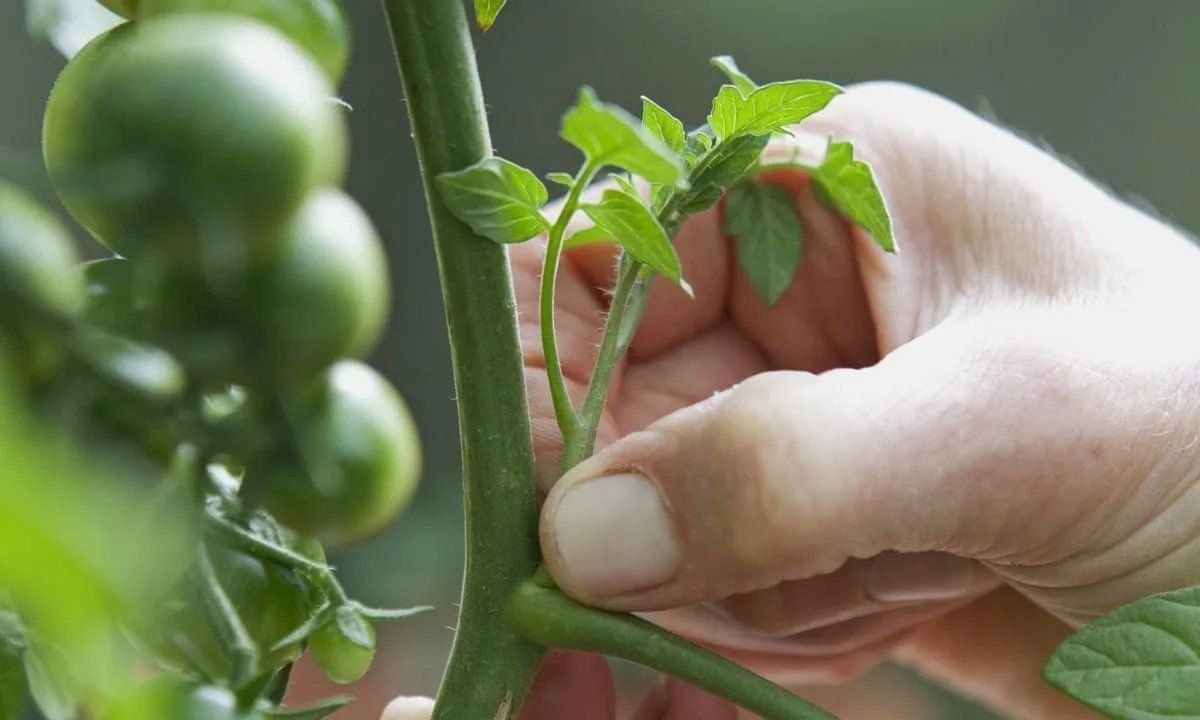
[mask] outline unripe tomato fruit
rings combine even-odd
[[[260,501],[284,526],[332,545],[346,545],[378,532],[406,506],[415,491],[421,463],[420,443],[413,419],[399,394],[386,380],[368,366],[354,361],[342,361],[327,370],[317,381],[309,396],[301,398],[302,415],[297,432],[315,471],[326,473],[322,478],[312,478],[297,458],[257,458],[246,462],[245,487],[248,497]]]
[[[124,24],[93,41],[70,61],[53,88],[44,122],[44,155],[50,175],[67,209],[108,247],[130,258],[152,243],[188,250],[208,266],[233,267],[270,241],[314,188],[339,182],[344,168],[347,140],[341,111],[330,98],[331,89],[316,63],[283,36],[260,23],[224,15],[186,14]]]
[[[72,318],[80,312],[84,304],[84,289],[78,268],[75,247],[68,233],[58,220],[25,193],[13,186],[0,182],[0,311],[0,329],[9,332],[11,343],[29,371],[36,377],[43,376],[53,368],[61,357],[62,349],[46,335],[29,311],[31,307],[60,318]],[[11,293],[30,306],[23,307],[4,298]]]
[[[263,670],[279,667],[297,658],[302,650],[298,643],[269,652],[276,643],[298,628],[310,615],[310,603],[302,583],[291,570],[216,543],[209,543],[208,550],[217,578],[260,651],[260,664]],[[220,682],[228,680],[233,668],[226,646],[213,629],[205,608],[198,574],[190,573],[166,605],[165,616],[157,619],[153,629],[132,629],[134,640],[163,665],[204,679]]]
[[[141,0],[135,4],[138,18],[147,18],[183,12],[211,12],[235,14],[257,20],[273,27],[311,54],[322,67],[332,83],[336,84],[343,76],[349,59],[350,41],[350,26],[340,0]]]
[[[354,201],[339,191],[329,190],[313,195],[287,227],[272,254],[251,272],[247,301],[242,304],[252,316],[264,351],[274,355],[274,365],[294,374],[309,376],[326,368],[342,356],[359,357],[372,348],[383,331],[389,304],[389,286],[386,256],[378,236],[368,217]]]
[[[369,669],[375,654],[375,632],[371,624],[350,607],[344,606],[338,608],[334,617],[317,629],[308,639],[310,653],[330,680],[342,684],[354,683],[363,677]]]

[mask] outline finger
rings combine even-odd
[[[632,720],[737,720],[738,709],[732,703],[674,678],[667,678],[654,686],[636,710]]]
[[[1052,650],[1070,634],[1071,629],[1011,589],[1006,588],[990,594],[916,631],[905,639],[895,652],[897,658],[917,668],[923,673],[982,701],[1006,716],[1021,719],[1061,718],[1065,720],[1099,720],[1102,716],[1086,709],[1050,687],[1041,677],[1041,669]]]
[[[782,638],[915,604],[924,604],[977,596],[996,587],[1000,581],[991,572],[977,562],[942,553],[920,553],[906,554],[887,552],[866,560],[850,560],[835,572],[803,580],[785,582],[762,590],[732,596],[715,604],[714,609],[745,630],[762,637]]]
[[[1071,485],[1093,480],[1103,465],[1092,450],[1121,437],[1119,423],[1101,420],[1082,427],[1077,421],[1105,388],[1104,377],[1079,373],[1047,347],[1007,340],[1003,323],[946,323],[869,368],[813,375],[787,372],[758,375],[721,396],[683,410],[610,446],[569,473],[554,489],[542,510],[541,537],[546,563],[563,589],[581,600],[620,609],[651,610],[722,598],[831,572],[851,558],[872,557],[884,551],[940,551],[985,560],[1022,555],[1029,547],[1047,547],[1043,535],[1058,532],[1054,523],[1038,524],[1047,507],[1054,507],[1059,527],[1087,508],[1061,509],[1060,493],[1088,493]]]
[[[380,720],[430,720],[434,707],[434,700],[424,697],[398,697],[392,701],[385,707]]]
[[[615,720],[615,694],[612,676],[605,660],[600,656],[570,651],[551,651],[543,661],[519,714],[519,720],[561,720],[566,717],[581,720]]]

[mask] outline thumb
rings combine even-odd
[[[1038,508],[1063,506],[1050,495],[1066,491],[1067,477],[1087,478],[1105,423],[1077,427],[1095,393],[1045,346],[1006,342],[1003,320],[977,318],[944,323],[868,368],[823,373],[777,372],[758,375],[710,400],[680,411],[615,443],[567,474],[551,492],[541,514],[541,543],[548,567],[564,591],[586,602],[623,610],[655,610],[730,596],[830,572],[851,558],[869,558],[887,550],[904,552],[941,551],[982,560],[1014,557],[1031,534],[1054,531],[1037,517]]]

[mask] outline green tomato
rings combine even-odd
[[[163,676],[154,679],[134,689],[132,693],[113,704],[104,715],[104,720],[213,720],[262,720],[270,716],[260,712],[264,706],[261,702],[250,708],[240,708],[232,691],[221,687],[201,685],[174,678]]]
[[[308,639],[310,653],[329,679],[341,684],[350,684],[362,678],[369,669],[374,658],[376,646],[374,627],[350,606],[340,606],[330,620],[318,628]]]
[[[393,387],[370,367],[356,361],[342,361],[330,368],[318,380],[312,392],[299,403],[298,434],[305,451],[307,466],[292,456],[260,458],[248,461],[244,484],[249,498],[260,501],[286,527],[335,546],[358,541],[381,530],[407,505],[415,490],[421,463],[419,436],[407,407]],[[308,471],[324,474],[313,478]]]
[[[78,271],[75,247],[66,229],[48,212],[22,191],[0,181],[0,329],[7,334],[10,343],[35,377],[42,377],[54,367],[62,357],[62,348],[37,321],[36,313],[45,313],[60,320],[78,316],[84,304],[84,289]]]
[[[331,88],[316,64],[283,36],[260,23],[228,16],[184,14],[125,24],[97,38],[72,59],[54,85],[44,122],[44,152],[48,171],[67,209],[104,244],[122,255],[134,257],[151,246],[184,249],[209,272],[240,268],[275,236],[314,188],[339,182],[344,169],[347,141],[342,113],[330,98]]]
[[[342,78],[349,60],[350,38],[350,26],[340,0],[140,0],[137,6],[138,17],[147,18],[183,12],[215,12],[232,13],[257,20],[274,27],[311,54],[335,85]]]
[[[383,331],[389,304],[389,284],[386,257],[380,240],[368,217],[354,201],[339,191],[331,190],[313,195],[289,225],[272,256],[251,272],[248,300],[241,305],[253,316],[262,349],[275,355],[273,365],[309,377],[344,356],[360,357],[373,347]]]
[[[210,543],[207,548],[218,580],[259,649],[261,671],[272,671],[296,659],[302,649],[297,642],[272,651],[272,647],[303,624],[311,612],[311,602],[300,579],[289,569],[216,543]],[[164,615],[151,628],[137,628],[132,631],[135,641],[164,666],[215,682],[226,682],[230,677],[234,665],[224,643],[213,629],[202,600],[201,578],[193,571],[167,602]]]

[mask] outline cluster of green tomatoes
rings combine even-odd
[[[339,0],[101,0],[128,21],[94,40],[69,62],[51,92],[44,123],[45,166],[64,206],[113,256],[81,264],[68,233],[53,216],[17,188],[0,183],[0,352],[25,380],[29,395],[48,407],[72,406],[70,429],[86,441],[127,448],[139,463],[186,483],[200,524],[197,557],[161,604],[167,616],[144,628],[129,628],[130,639],[171,677],[108,713],[113,720],[137,720],[158,713],[179,719],[270,717],[282,694],[288,668],[307,646],[332,680],[351,682],[367,671],[375,647],[371,620],[388,616],[348,600],[324,563],[323,547],[361,540],[389,523],[411,499],[420,465],[420,446],[409,413],[394,387],[359,359],[379,341],[389,305],[388,273],[381,241],[363,210],[340,190],[348,146],[343,107],[333,94],[349,58],[349,30]],[[214,595],[230,600],[225,617],[211,608]]]

